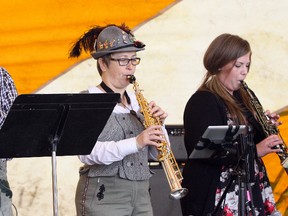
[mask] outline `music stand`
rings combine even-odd
[[[105,94],[25,94],[21,95],[16,98],[0,131],[0,158],[40,157],[45,156],[52,156],[53,200],[53,211],[54,215],[58,215],[57,189],[56,162],[56,152],[58,156],[79,155],[86,155],[90,153],[113,110],[120,98],[120,94],[111,93]]]
[[[237,161],[238,161],[234,169],[227,185],[223,193],[220,198],[218,203],[213,212],[208,214],[208,216],[216,216],[226,195],[234,180],[238,177],[239,191],[238,210],[239,216],[244,216],[246,211],[245,205],[250,205],[253,216],[255,216],[255,210],[253,201],[251,185],[250,183],[254,181],[255,172],[254,171],[254,144],[253,137],[252,126],[240,125],[237,126],[233,125],[225,126],[210,126],[208,127],[195,147],[189,158],[192,159],[207,159],[219,157],[225,158],[229,154],[236,154],[235,150],[230,149],[224,146],[233,144],[237,142],[240,146],[238,147],[239,155]],[[221,149],[221,151],[217,150]]]
[[[208,126],[189,157],[189,159],[207,159],[217,155],[215,155],[218,149],[227,144],[231,144],[237,137],[240,134],[246,133],[246,126],[244,125],[237,126],[233,125],[227,126],[229,125],[221,125],[219,126]]]

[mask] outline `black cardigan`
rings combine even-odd
[[[181,204],[183,215],[186,216],[190,215],[197,216],[205,216],[213,211],[214,207],[216,188],[218,184],[222,165],[224,164],[235,163],[238,157],[234,157],[223,160],[212,161],[210,160],[188,160],[183,169],[183,178],[182,186],[189,190],[187,196],[181,199]],[[184,138],[187,155],[189,156],[193,150],[195,145],[209,125],[227,125],[227,118],[226,109],[223,101],[214,94],[208,91],[197,91],[190,98],[186,105],[184,113],[184,124],[185,134]],[[259,124],[256,123],[256,128],[259,128]],[[255,118],[252,123],[255,124]],[[256,140],[260,140],[259,136]]]

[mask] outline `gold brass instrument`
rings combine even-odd
[[[281,138],[282,142],[282,144],[276,147],[282,150],[276,154],[280,157],[281,164],[288,175],[288,156],[287,147],[284,140],[283,139],[278,128],[273,124],[272,123],[269,117],[270,116],[265,115],[265,112],[263,108],[255,94],[253,94],[247,85],[243,80],[242,82],[242,86],[247,93],[250,99],[251,104],[253,107],[256,113],[256,117],[259,122],[261,125],[264,132],[267,138],[270,135],[277,135]]]
[[[183,178],[180,170],[169,144],[164,136],[165,141],[161,142],[161,146],[157,148],[158,152],[158,159],[160,162],[166,175],[171,191],[170,195],[170,199],[179,199],[183,197],[188,193],[188,189],[181,187],[181,183]],[[143,124],[146,128],[152,125],[162,125],[160,118],[154,118],[150,112],[150,109],[147,101],[142,94],[138,84],[136,80],[135,76],[131,75],[127,77],[132,85],[133,83],[133,88],[142,113],[144,117],[144,122]]]

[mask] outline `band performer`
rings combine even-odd
[[[100,93],[113,92],[121,94],[121,101],[115,107],[112,114],[94,146],[91,154],[78,156],[84,164],[80,169],[80,177],[77,188],[75,201],[76,203],[77,215],[94,216],[128,215],[133,216],[149,216],[153,215],[150,199],[149,190],[149,179],[152,175],[148,165],[148,158],[149,154],[156,156],[155,147],[159,147],[159,142],[163,141],[162,136],[164,132],[158,130],[164,126],[149,126],[146,130],[140,121],[142,117],[134,93],[127,92],[126,89],[129,84],[128,76],[134,74],[137,66],[141,60],[137,55],[138,52],[144,50],[145,45],[141,42],[136,40],[130,29],[125,24],[117,26],[118,25],[97,26],[92,28],[81,36],[79,40],[73,45],[70,54],[71,57],[78,57],[83,49],[90,52],[92,56],[97,62],[97,68],[102,80],[100,84],[87,90],[87,93]],[[163,123],[168,115],[153,101],[148,104],[154,117],[160,117]]]
[[[252,53],[249,42],[239,36],[230,34],[222,34],[214,39],[206,51],[203,61],[205,67],[207,71],[206,75],[199,89],[191,96],[186,105],[184,113],[185,144],[188,155],[190,155],[199,139],[207,128],[212,125],[252,125],[253,129],[255,150],[255,180],[252,184],[252,192],[256,215],[271,215],[280,213],[276,210],[275,202],[272,191],[264,164],[261,158],[268,154],[280,151],[273,148],[281,143],[281,139],[276,135],[271,135],[266,138],[260,124],[255,117],[255,113],[250,104],[246,93],[241,87],[241,83],[248,75],[251,63],[251,57]],[[181,201],[183,215],[203,216],[213,212],[231,176],[233,168],[236,164],[238,160],[237,154],[231,156],[205,159],[190,159],[185,165],[183,172],[183,181],[182,186],[188,188],[189,192]],[[239,185],[234,181],[227,194],[217,215],[238,215]],[[280,115],[270,113],[270,117],[274,120],[277,126],[281,123],[277,121]],[[236,152],[240,146],[235,145]]]
[[[12,78],[8,72],[4,68],[0,67],[0,130],[2,126],[14,101],[17,96],[17,91]],[[0,159],[0,215],[11,216],[13,215],[12,210],[12,191],[11,191],[7,177],[7,160],[9,159],[3,158],[5,159]]]

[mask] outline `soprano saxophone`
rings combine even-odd
[[[281,164],[288,175],[288,156],[287,147],[284,140],[283,139],[278,128],[278,127],[273,124],[272,123],[270,118],[266,115],[264,110],[260,102],[256,96],[257,95],[253,94],[247,85],[243,80],[242,82],[242,86],[247,93],[250,99],[251,104],[254,109],[256,113],[256,117],[259,122],[261,125],[264,132],[266,136],[267,137],[274,134],[279,136],[283,143],[275,147],[279,148],[282,151],[276,153],[279,157],[281,162]]]
[[[188,193],[188,189],[181,187],[181,183],[183,178],[180,170],[169,144],[164,136],[162,137],[166,140],[161,142],[161,146],[157,148],[158,152],[158,159],[160,162],[166,175],[171,191],[170,196],[169,194],[170,199],[179,199],[183,197]],[[152,125],[162,125],[160,118],[156,118],[151,115],[148,103],[141,92],[141,91],[134,75],[127,76],[131,84],[133,84],[133,88],[142,113],[144,117],[144,123],[145,128],[146,128]]]

